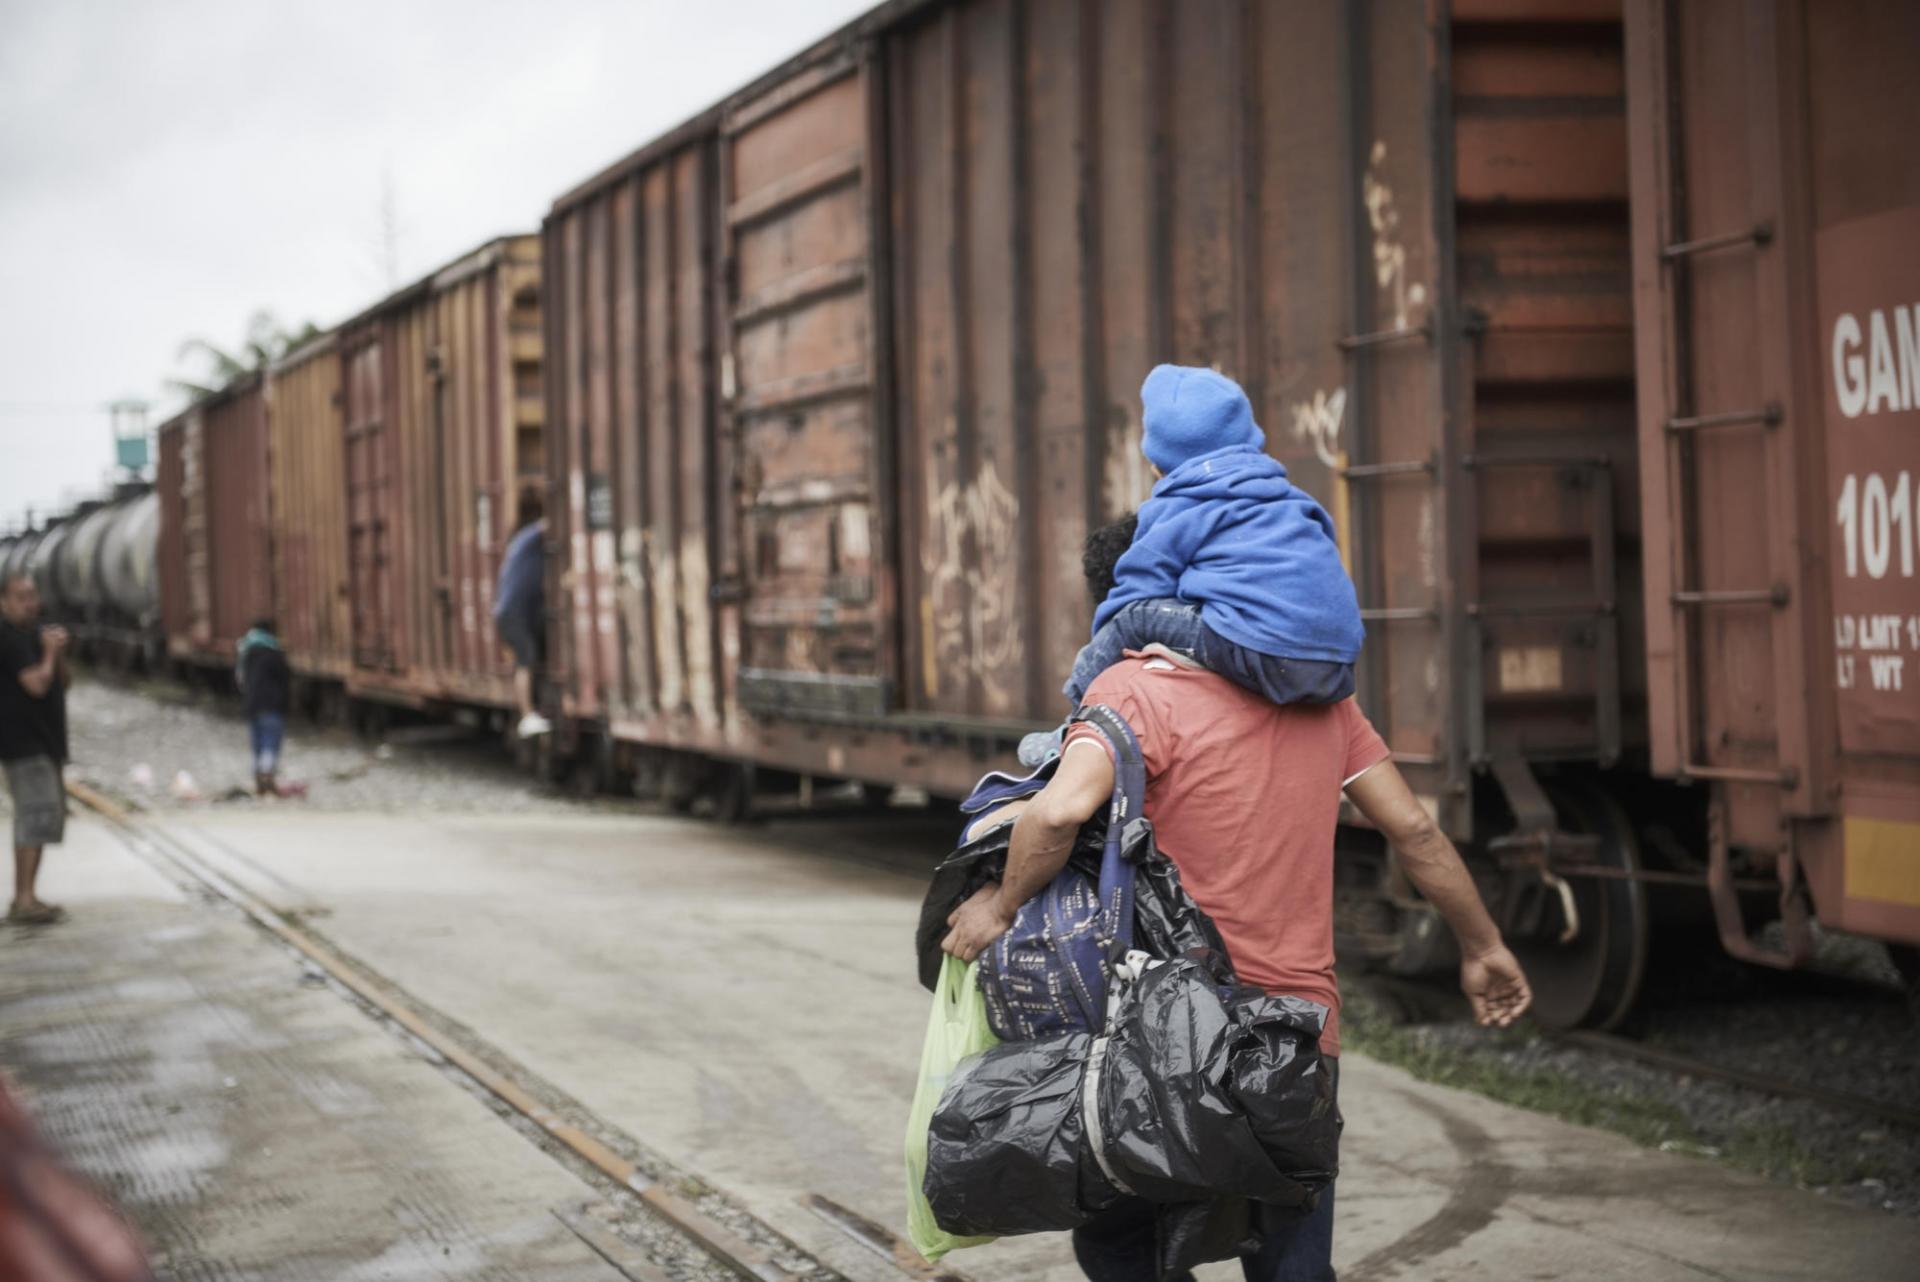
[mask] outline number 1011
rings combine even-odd
[[[1885,578],[1897,555],[1899,576],[1914,576],[1916,551],[1915,496],[1910,474],[1902,470],[1891,488],[1879,473],[1845,477],[1837,505],[1837,520],[1842,530],[1846,577],[1858,577],[1862,567],[1871,579]]]

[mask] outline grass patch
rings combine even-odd
[[[1473,1092],[1497,1101],[1618,1134],[1641,1144],[1722,1162],[1732,1167],[1808,1186],[1855,1182],[1882,1173],[1865,1161],[1838,1161],[1806,1147],[1791,1128],[1774,1123],[1736,1122],[1723,1130],[1701,1129],[1679,1105],[1640,1094],[1626,1085],[1600,1085],[1574,1073],[1515,1065],[1500,1055],[1539,1042],[1539,1035],[1517,1029],[1491,1034],[1480,1047],[1441,1044],[1395,1022],[1385,1009],[1358,993],[1356,1000],[1341,1007],[1342,1043],[1369,1056],[1405,1070],[1421,1080]]]

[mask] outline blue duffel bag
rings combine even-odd
[[[1099,1032],[1106,1024],[1110,969],[1133,947],[1135,868],[1123,855],[1129,826],[1144,823],[1145,766],[1137,740],[1125,719],[1104,704],[1081,708],[1074,721],[1091,725],[1109,742],[1116,765],[1115,783],[1097,879],[1071,863],[1041,892],[1021,906],[1010,929],[980,956],[979,979],[991,1028],[1003,1041],[1028,1041],[1074,1032]]]

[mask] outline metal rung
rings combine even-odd
[[[1668,245],[1661,250],[1662,259],[1669,262],[1691,255],[1745,244],[1766,245],[1773,237],[1773,228],[1770,221],[1761,221],[1748,230]]]
[[[1542,454],[1520,455],[1483,455],[1469,454],[1462,457],[1462,466],[1470,470],[1497,467],[1555,467],[1606,468],[1612,466],[1608,455],[1591,455],[1585,456]]]
[[[1788,588],[1782,583],[1767,589],[1699,592],[1677,591],[1672,594],[1672,601],[1679,605],[1732,605],[1765,604],[1776,606],[1785,606],[1789,599]]]
[[[1418,326],[1402,327],[1341,338],[1336,345],[1342,350],[1352,350],[1395,343],[1418,338],[1431,340],[1432,332],[1430,323],[1424,323]]]
[[[1665,425],[1667,431],[1673,433],[1731,426],[1759,424],[1772,428],[1782,422],[1783,412],[1778,402],[1771,402],[1761,409],[1734,411],[1710,415],[1670,418]]]
[[[1613,615],[1616,607],[1613,601],[1566,603],[1509,604],[1476,602],[1466,605],[1467,615],[1474,617],[1607,617]]]
[[[1797,772],[1790,768],[1770,770],[1712,766],[1703,764],[1689,764],[1681,766],[1677,777],[1683,781],[1688,779],[1763,784],[1774,784],[1787,788],[1796,787],[1798,778]]]
[[[1435,462],[1431,458],[1421,461],[1395,462],[1348,466],[1340,475],[1349,480],[1396,476],[1422,472],[1432,473],[1437,470]]]
[[[1386,621],[1405,620],[1438,620],[1438,611],[1422,607],[1393,607],[1391,608],[1361,609],[1359,613],[1362,620]]]

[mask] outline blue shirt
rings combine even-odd
[[[539,627],[544,615],[544,519],[529,524],[516,533],[509,543],[500,570],[492,611],[495,621],[517,616],[531,628]]]

